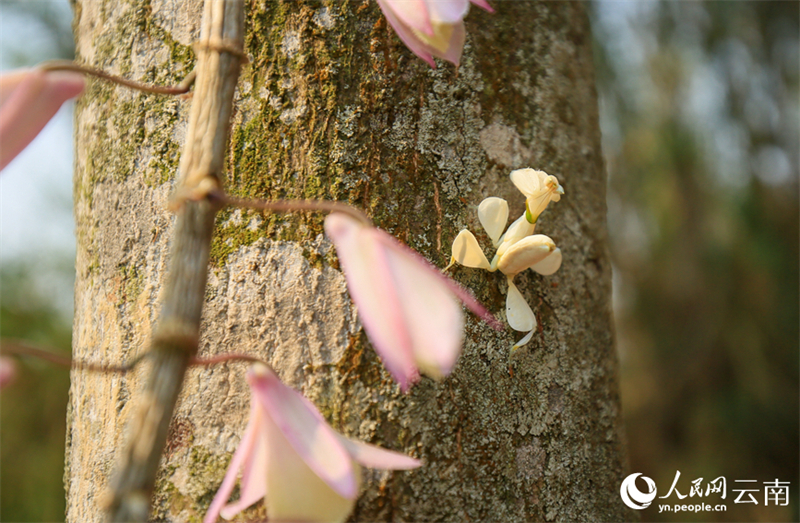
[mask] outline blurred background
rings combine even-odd
[[[0,174],[0,335],[4,338],[20,338],[69,353],[71,342],[75,249],[74,222],[72,215],[72,103],[66,104],[35,141]],[[68,370],[29,359],[20,364],[16,381],[0,393],[0,521],[41,522],[64,521],[65,499],[63,484],[64,449],[69,378]],[[49,58],[73,58],[74,48],[71,30],[72,13],[67,0],[0,0],[0,70],[32,65]]]
[[[608,171],[608,221],[614,270],[614,309],[631,472],[640,472],[656,481],[659,496],[666,494],[678,470],[681,474],[677,491],[688,495],[692,479],[727,477],[727,513],[661,514],[653,507],[641,511],[644,521],[798,521],[800,421],[798,342],[800,338],[798,164],[800,98],[798,88],[800,3],[794,2],[603,1],[592,4],[604,152]],[[764,507],[763,481],[791,481],[790,507]],[[735,480],[758,480],[759,506],[733,503]],[[679,503],[674,494],[664,502]]]
[[[659,514],[653,506],[641,512],[644,521],[799,521],[800,449],[800,290],[798,151],[800,140],[800,4],[794,1],[601,1],[587,5],[593,24],[604,152],[607,158],[610,246],[615,268],[614,308],[631,470],[653,478],[662,493],[680,470],[679,491],[687,495],[692,479],[727,477],[727,513]],[[69,351],[75,252],[71,203],[72,107],[68,105],[33,144],[0,175],[0,335]],[[68,372],[39,362],[25,360],[15,384],[0,394],[0,521],[63,521],[65,507],[62,479]],[[53,58],[72,58],[71,14],[68,0],[0,0],[0,69],[5,70]],[[776,479],[792,483],[787,507],[733,504],[736,479],[757,480],[759,484]]]

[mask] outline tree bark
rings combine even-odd
[[[201,356],[238,350],[263,357],[317,405],[332,425],[343,434],[423,458],[425,466],[415,472],[367,472],[353,520],[444,521],[631,520],[617,493],[625,464],[609,306],[611,266],[606,252],[605,179],[600,146],[589,27],[584,4],[571,2],[496,2],[494,16],[473,8],[467,20],[467,43],[460,68],[441,63],[434,71],[404,48],[372,1],[252,1],[246,4],[246,51],[252,61],[239,78],[224,185],[229,194],[251,198],[327,198],[347,201],[365,210],[381,226],[441,266],[448,262],[450,243],[463,226],[479,232],[475,206],[487,195],[508,199],[513,220],[523,212],[523,197],[507,179],[511,169],[530,166],[558,176],[567,193],[542,216],[536,232],[550,235],[564,252],[564,265],[553,277],[523,274],[515,280],[537,315],[541,327],[531,343],[511,358],[508,351],[519,333],[493,331],[469,314],[463,354],[453,375],[439,383],[424,378],[405,396],[393,383],[361,329],[332,247],[322,234],[322,216],[310,213],[278,215],[246,210],[224,210],[217,215],[203,318]],[[75,198],[78,243],[74,356],[95,362],[120,363],[146,351],[155,325],[174,220],[166,209],[174,187],[190,102],[92,82],[77,107]],[[152,519],[168,521],[201,520],[245,427],[249,400],[242,362],[212,368],[189,369],[173,420],[156,487]],[[196,62],[191,45],[199,36],[201,4],[192,0],[130,2],[76,1],[77,60],[140,80],[177,84]],[[147,364],[124,377],[73,372],[67,434],[68,521],[102,521],[103,493],[123,446],[125,427],[144,384]],[[498,316],[504,316],[504,276],[461,267],[452,273]],[[246,516],[265,515],[258,504]]]

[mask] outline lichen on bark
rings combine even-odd
[[[541,328],[528,346],[511,359],[508,352],[517,334],[509,329],[498,334],[468,314],[464,352],[453,375],[438,384],[425,378],[407,395],[400,394],[360,328],[331,244],[322,235],[322,216],[313,213],[279,214],[229,209],[218,214],[205,307],[201,355],[242,350],[268,359],[286,382],[306,393],[336,429],[350,436],[423,458],[426,466],[414,472],[368,472],[353,520],[560,521],[632,519],[616,495],[624,468],[615,357],[610,328],[610,263],[605,251],[605,181],[600,147],[589,30],[583,4],[563,2],[497,2],[494,16],[473,9],[467,19],[467,43],[460,68],[441,63],[435,71],[403,48],[373,1],[252,1],[246,5],[246,51],[252,63],[243,70],[237,92],[224,185],[232,195],[250,198],[332,198],[360,206],[382,227],[442,267],[449,259],[449,244],[463,226],[479,232],[475,206],[487,195],[507,198],[514,218],[523,211],[523,199],[507,178],[511,169],[532,166],[558,176],[567,194],[543,215],[538,230],[553,237],[564,253],[564,265],[555,276],[521,275],[516,282],[536,313]],[[75,192],[78,246],[74,351],[78,358],[119,362],[145,351],[156,315],[172,220],[167,210],[189,107],[185,101],[140,94],[92,83],[78,107]],[[175,417],[157,488],[153,518],[166,521],[200,521],[246,424],[248,396],[242,363],[189,371]],[[192,68],[200,13],[192,0],[120,2],[77,1],[76,34],[79,60],[139,79],[175,83]],[[97,501],[107,482],[142,371],[126,377],[73,374],[67,456],[70,522],[101,520]],[[500,275],[461,268],[452,273],[496,314],[503,317],[505,281]],[[264,513],[257,506],[242,518]]]

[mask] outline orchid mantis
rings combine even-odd
[[[545,276],[551,275],[559,269],[562,262],[562,253],[549,236],[534,233],[536,224],[540,215],[551,201],[557,202],[564,192],[556,177],[534,169],[519,169],[510,173],[511,180],[526,198],[526,211],[503,232],[509,216],[508,201],[495,197],[490,197],[483,200],[478,208],[479,220],[497,252],[490,263],[472,232],[466,229],[459,232],[453,243],[451,251],[451,261],[446,270],[456,263],[467,267],[483,269],[490,272],[499,271],[506,275],[508,285],[506,307],[507,321],[513,329],[527,334],[512,347],[512,351],[524,346],[531,338],[537,322],[534,314],[513,281],[515,275],[529,268]]]

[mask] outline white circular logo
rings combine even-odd
[[[657,493],[656,484],[651,478],[641,475],[641,473],[634,473],[624,479],[620,487],[620,494],[623,501],[628,507],[638,510],[648,507],[655,498]],[[644,493],[639,490],[636,485],[636,480],[640,475],[648,487],[648,492]]]

